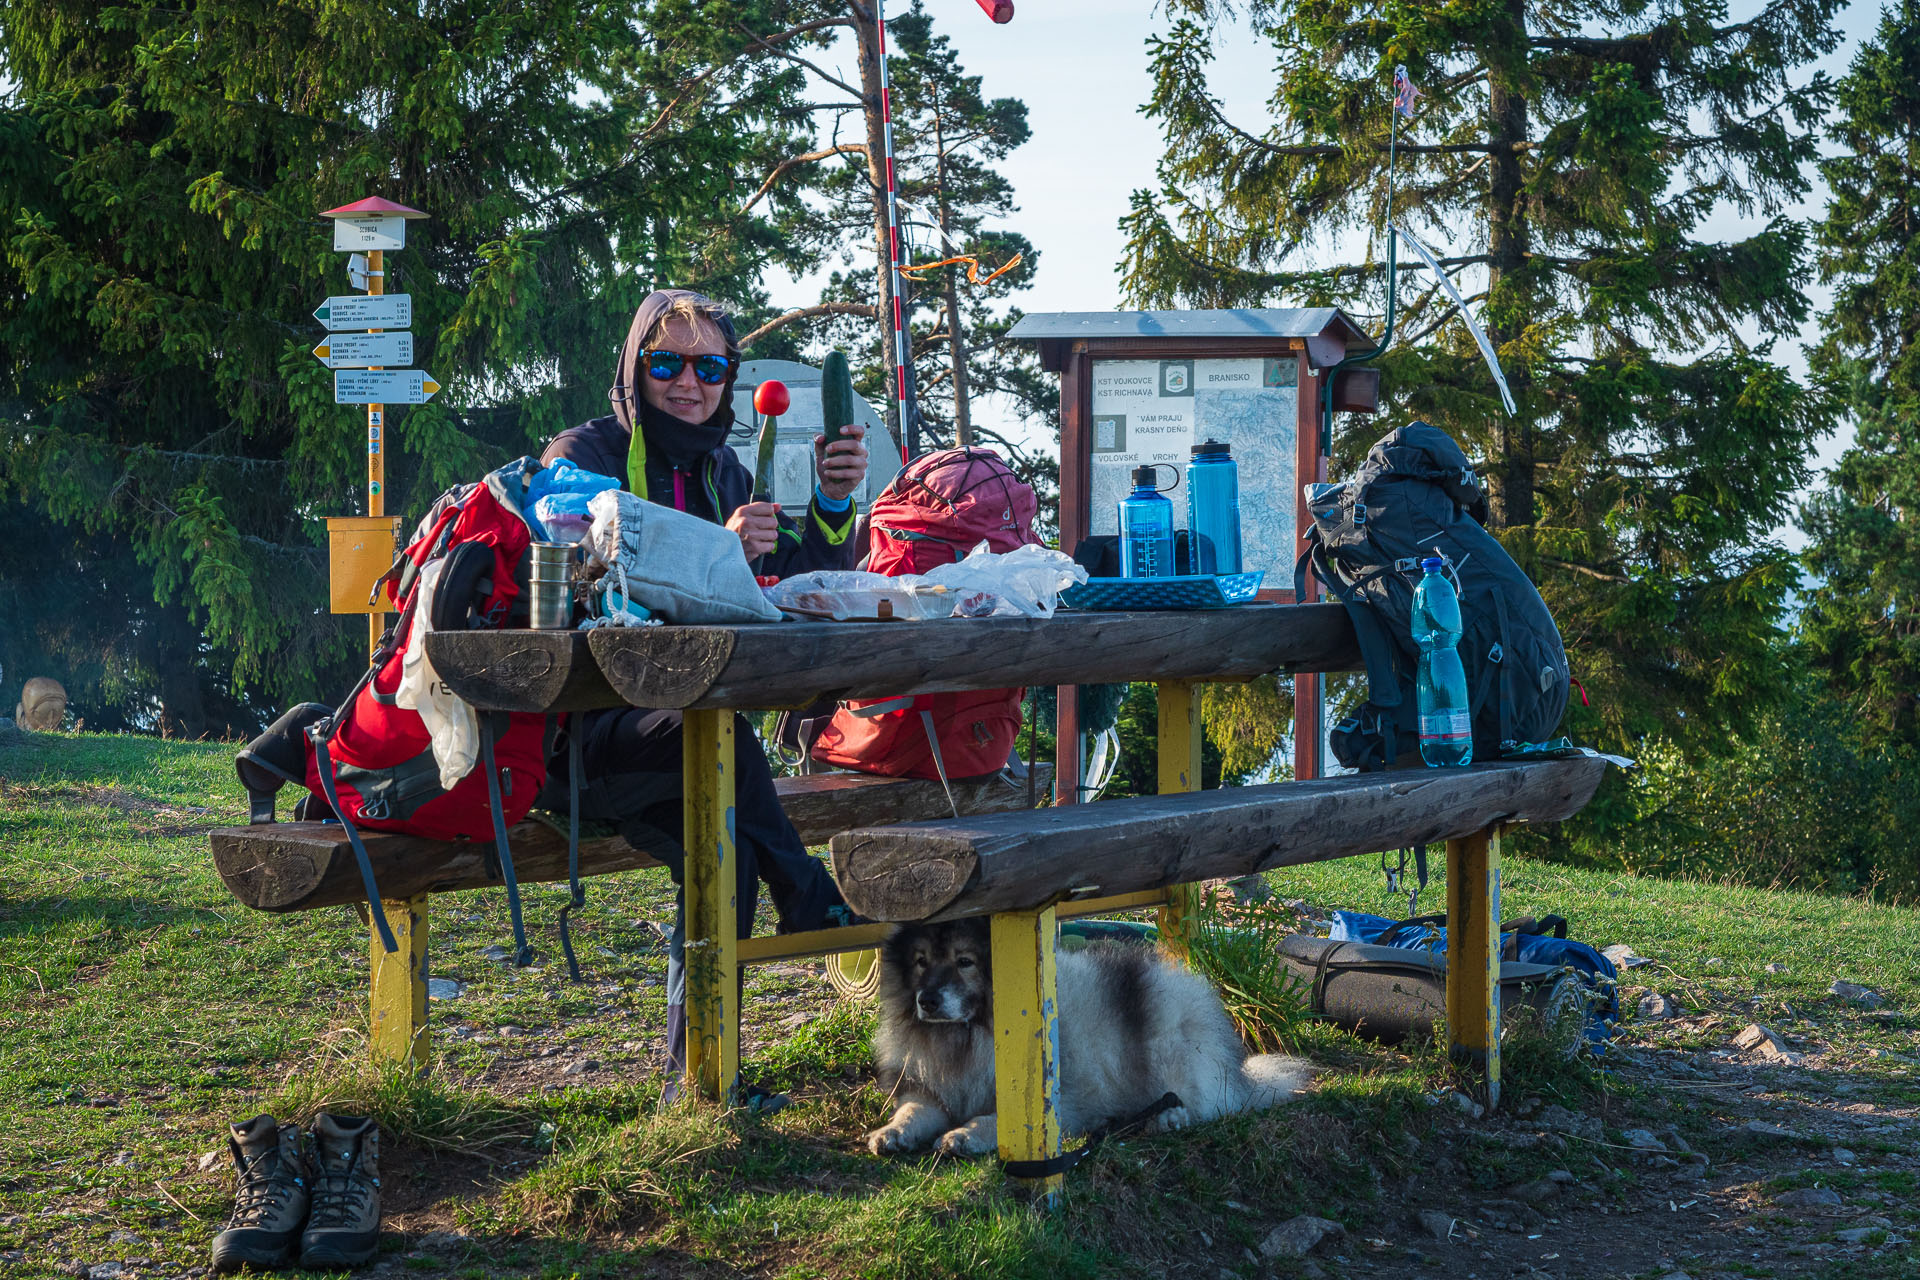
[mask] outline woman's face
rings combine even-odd
[[[726,354],[726,342],[717,325],[702,315],[691,320],[681,316],[670,316],[657,333],[647,350],[669,350],[689,357],[678,374],[666,381],[656,380],[643,366],[639,372],[640,393],[645,403],[679,420],[692,424],[703,423],[714,414],[727,387],[725,383],[709,384],[698,381],[691,357]]]

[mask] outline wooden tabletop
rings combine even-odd
[[[553,713],[625,705],[665,709],[716,708],[763,709],[805,705],[819,697],[860,698],[1024,686],[1186,679],[1241,680],[1272,672],[1358,670],[1361,666],[1357,643],[1343,605],[1286,605],[1259,603],[1226,609],[1180,612],[1062,612],[1047,620],[1012,617],[883,623],[785,622],[726,627],[684,626],[597,629],[589,632],[519,630],[430,633],[427,652],[448,688],[478,708]]]

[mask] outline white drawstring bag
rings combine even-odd
[[[718,625],[781,621],[781,612],[768,601],[753,577],[738,535],[725,527],[623,491],[607,490],[593,496],[588,507],[593,519],[586,543],[594,559],[615,577],[624,596],[669,623]]]
[[[420,573],[415,606],[402,663],[402,677],[395,693],[395,706],[418,713],[429,736],[443,791],[449,791],[474,768],[479,750],[479,723],[474,707],[450,692],[440,679],[426,651],[424,637],[431,629],[430,619],[440,576],[448,561],[443,557],[430,560]]]

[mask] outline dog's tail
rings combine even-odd
[[[1311,1066],[1304,1060],[1284,1055],[1270,1054],[1248,1057],[1242,1066],[1249,1090],[1249,1109],[1261,1110],[1289,1101],[1305,1092],[1312,1079]]]

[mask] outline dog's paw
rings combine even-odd
[[[906,1130],[901,1126],[890,1125],[871,1132],[865,1137],[866,1144],[873,1155],[880,1155],[902,1153],[912,1149],[912,1144]]]
[[[1193,1122],[1191,1114],[1184,1105],[1177,1105],[1166,1110],[1157,1117],[1158,1132],[1171,1132],[1189,1127]]]
[[[991,1153],[997,1148],[996,1137],[989,1131],[983,1135],[975,1126],[969,1125],[953,1129],[944,1134],[939,1141],[939,1150],[944,1154],[964,1158],[970,1158]]]

